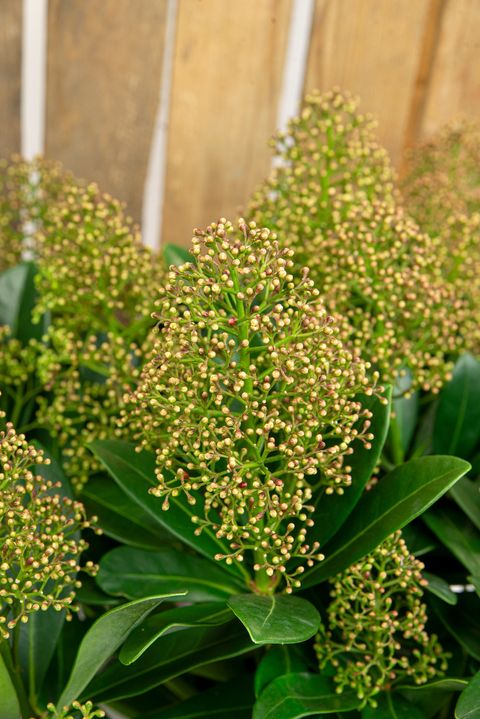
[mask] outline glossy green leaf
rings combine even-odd
[[[471,355],[467,353],[460,358],[455,366],[452,380],[442,390],[435,423],[434,438],[434,452],[456,455],[467,459],[480,439],[480,363]]]
[[[302,647],[295,645],[274,645],[265,653],[258,666],[255,675],[255,693],[257,697],[260,695],[269,683],[278,677],[287,674],[306,672],[308,668],[308,662]]]
[[[425,715],[420,709],[397,694],[389,692],[383,692],[375,697],[377,707],[369,706],[364,708],[361,715],[362,719],[425,719]]]
[[[256,702],[253,713],[253,719],[298,719],[306,717],[352,710],[358,708],[362,703],[353,691],[346,690],[342,694],[338,694],[332,681],[325,677],[313,674],[301,673],[293,673],[279,677],[269,684]]]
[[[415,429],[418,417],[419,407],[419,393],[415,392],[408,396],[403,395],[409,390],[412,385],[412,374],[410,370],[407,370],[405,375],[398,378],[393,392],[394,396],[392,407],[395,416],[396,426],[398,433],[398,438],[403,454],[406,454],[410,445]]]
[[[228,554],[229,550],[208,527],[204,529],[199,536],[194,535],[195,527],[191,520],[193,510],[183,495],[170,499],[170,507],[168,511],[162,510],[162,502],[148,491],[157,485],[155,477],[155,458],[153,454],[144,451],[136,453],[134,445],[118,440],[104,440],[91,443],[90,448],[121,488],[149,517],[158,522],[161,527],[208,558],[213,559],[217,553]],[[245,580],[250,579],[247,572],[238,562],[231,565],[224,565],[227,571]]]
[[[186,599],[187,602],[222,601],[237,592],[238,588],[230,575],[217,563],[169,549],[164,549],[156,552],[128,547],[119,547],[107,553],[100,562],[100,570],[97,576],[97,583],[105,592],[115,595],[121,595],[131,599],[166,592],[188,592]]]
[[[77,698],[102,666],[114,653],[125,640],[133,629],[146,618],[149,613],[165,600],[173,600],[183,595],[173,593],[169,595],[147,597],[115,608],[104,614],[93,624],[84,637],[79,647],[70,677],[58,701],[58,706],[68,706]]]
[[[65,611],[59,612],[50,607],[46,612],[33,612],[30,617],[28,623],[20,626],[19,653],[24,679],[28,681],[29,695],[37,697],[44,681],[50,663],[55,652],[56,646],[64,624],[66,616]]]
[[[221,661],[251,651],[253,646],[249,637],[242,625],[236,621],[219,627],[196,627],[165,635],[146,651],[138,661],[127,667],[116,661],[95,678],[87,688],[83,699],[91,698],[98,702],[108,702],[141,694],[197,667]]]
[[[458,505],[465,513],[476,527],[480,531],[480,481],[473,482],[465,476],[450,489],[450,494]]]
[[[326,559],[310,570],[306,572],[302,580],[302,587],[307,588],[339,573],[372,550],[394,531],[401,528],[424,511],[449,489],[462,476],[469,470],[470,465],[462,459],[445,456],[433,456],[414,459],[398,467],[380,481],[369,491],[364,493],[350,519],[327,545],[324,549]]]
[[[468,577],[468,581],[473,585],[478,596],[480,596],[480,576],[476,576],[474,575]]]
[[[109,477],[93,477],[88,482],[82,493],[81,497],[90,515],[98,516],[98,523],[104,534],[116,540],[129,546],[150,549],[157,549],[167,543],[172,544],[172,537],[155,521],[149,516],[123,492],[121,488]]]
[[[315,524],[309,535],[310,541],[319,541],[322,545],[332,537],[346,520],[359,500],[372,473],[379,460],[387,434],[389,425],[391,394],[391,388],[387,388],[385,395],[388,400],[388,405],[382,404],[377,397],[366,397],[362,404],[373,412],[372,423],[370,430],[374,436],[371,448],[367,450],[361,441],[356,441],[353,446],[354,452],[348,459],[348,463],[351,467],[352,485],[346,489],[342,495],[335,494],[322,496],[316,507],[313,517]]]
[[[429,528],[472,574],[480,574],[480,531],[454,506],[434,507],[422,517]]]
[[[30,262],[22,262],[0,274],[0,325],[8,325],[11,329],[12,336],[25,343],[32,337],[40,338],[45,328],[40,324],[32,324],[31,313],[35,303],[37,294],[35,287],[34,278],[36,271],[35,265]]]
[[[1,654],[0,655],[0,719],[20,719],[20,708],[16,692],[8,671]]]
[[[428,581],[427,590],[447,603],[447,604],[454,605],[458,602],[458,595],[451,590],[449,584],[442,578],[424,571],[422,576]]]
[[[161,637],[168,633],[196,626],[205,627],[222,625],[232,620],[232,611],[219,602],[209,602],[207,603],[176,607],[147,618],[143,623],[132,632],[122,647],[119,656],[120,661],[125,665],[131,664],[139,659],[149,647]]]
[[[448,708],[452,701],[454,693],[463,691],[467,684],[466,679],[456,678],[446,678],[419,685],[406,686],[402,685],[395,687],[395,695],[399,692],[401,696],[412,704],[417,708],[423,711],[427,719],[431,719],[438,716],[438,712],[446,719],[445,714],[441,714],[441,710]]]
[[[254,644],[294,644],[305,641],[315,635],[321,623],[320,615],[315,607],[309,602],[296,596],[243,594],[231,597],[227,604],[246,628]]]
[[[469,683],[460,696],[455,709],[455,715],[456,719],[480,719],[480,672],[478,672]]]
[[[414,694],[419,696],[427,693],[431,691],[454,692],[460,692],[464,690],[468,683],[468,681],[462,678],[450,677],[440,679],[420,685],[400,685],[395,688],[400,691],[405,689]]]
[[[430,597],[428,602],[435,612],[437,616],[448,631],[454,638],[465,650],[469,655],[480,661],[480,599],[475,593],[464,593],[459,595],[458,602],[455,607],[450,606],[434,597]]]
[[[175,706],[162,711],[149,713],[144,719],[209,719],[213,717],[219,719],[251,719],[254,701],[253,684],[253,678],[249,675],[236,678],[232,681],[218,684],[212,688],[177,704]]]
[[[178,266],[188,262],[194,263],[195,259],[191,253],[185,248],[171,243],[167,243],[162,246],[162,249],[164,260],[167,266],[174,265]]]

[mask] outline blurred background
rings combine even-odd
[[[379,123],[378,135],[399,170],[407,147],[430,137],[442,125],[461,116],[478,116],[480,108],[480,0],[0,0],[0,157],[19,152],[29,157],[42,153],[61,162],[80,177],[98,182],[102,189],[125,201],[131,215],[141,223],[145,241],[153,247],[165,242],[189,245],[192,228],[223,216],[234,218],[272,163],[268,137],[298,111],[302,93],[314,88],[325,90],[337,85],[360,96],[362,110],[375,114]]]

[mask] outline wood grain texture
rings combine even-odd
[[[438,46],[432,72],[421,131],[422,140],[429,138],[443,125],[461,116],[472,116],[478,120],[480,113],[480,0],[448,0],[443,14]]]
[[[21,46],[22,24],[22,3],[18,0],[0,0],[0,157],[7,156],[14,152],[20,152],[20,96],[21,74]]]
[[[282,78],[291,5],[289,0],[180,0],[174,68],[169,136],[163,235],[164,241],[185,245],[190,243],[193,227],[203,227],[222,216],[235,219],[241,207],[269,169],[272,155],[266,143],[275,128],[279,95]]]
[[[50,0],[48,28],[47,118],[46,151],[47,155],[62,162],[78,176],[98,182],[101,188],[127,203],[129,211],[136,220],[140,220],[145,176],[159,96],[164,43],[166,0]]]
[[[442,30],[444,13],[448,0],[431,0],[425,24],[421,47],[416,79],[412,92],[404,140],[404,151],[401,160],[401,173],[405,168],[406,152],[419,141],[424,120],[427,99]]]
[[[387,147],[394,162],[398,162],[403,148],[408,120],[409,105],[417,75],[425,24],[427,20],[430,0],[338,0],[317,0],[307,72],[306,85],[307,90],[315,89],[327,90],[336,85],[359,96],[362,110],[372,113],[379,120],[378,139]]]

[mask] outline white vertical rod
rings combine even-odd
[[[23,0],[22,41],[21,90],[21,153],[25,158],[30,160],[44,152],[45,144],[46,74],[47,44],[47,24],[48,0]]]
[[[142,216],[142,231],[143,241],[145,245],[154,249],[158,249],[161,243],[162,226],[167,162],[167,151],[168,129],[174,56],[178,0],[168,0],[165,33],[165,41],[159,99],[144,189]]]
[[[289,119],[298,113],[300,106],[303,92],[310,40],[315,8],[315,0],[293,0],[292,12],[290,22],[282,85],[279,101],[277,117],[277,126],[279,130],[284,130]]]

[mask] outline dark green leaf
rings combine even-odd
[[[194,533],[195,527],[191,520],[193,510],[183,495],[171,499],[168,511],[162,510],[162,501],[150,494],[149,490],[157,485],[155,477],[155,456],[147,452],[135,452],[135,446],[118,440],[106,440],[92,442],[90,447],[121,488],[144,512],[161,526],[183,542],[191,546],[206,557],[213,559],[217,553],[229,554],[228,547],[219,540],[209,528],[205,528],[198,537]],[[247,572],[238,562],[231,565],[223,565],[233,574],[245,580],[250,579]]]
[[[436,418],[434,434],[434,452],[456,455],[467,458],[480,440],[480,363],[471,355],[467,353],[460,358],[455,367],[452,380],[442,390]]]
[[[419,403],[419,393],[415,392],[407,397],[402,395],[412,386],[412,374],[408,369],[406,374],[398,379],[394,389],[393,410],[399,435],[399,439],[403,454],[406,454],[410,445],[415,429],[418,417]]]
[[[228,604],[237,617],[245,626],[254,644],[294,644],[305,641],[315,635],[321,623],[320,616],[316,608],[309,602],[296,596],[243,594],[234,596],[229,599]]]
[[[480,576],[470,576],[469,575],[468,580],[473,586],[478,596],[480,596]]]
[[[100,589],[96,583],[94,578],[89,576],[82,576],[82,585],[76,592],[76,598],[80,603],[93,606],[107,606],[112,607],[122,603],[121,599],[107,594]]]
[[[195,259],[191,253],[185,248],[171,243],[167,243],[162,246],[163,255],[165,263],[169,266],[174,265],[178,266],[188,262],[194,263]]]
[[[84,699],[92,698],[99,702],[108,702],[141,694],[177,676],[191,671],[197,667],[219,661],[245,653],[251,650],[253,646],[247,633],[241,625],[236,621],[226,625],[210,628],[196,627],[169,634],[162,637],[135,663],[127,667],[116,661],[94,679],[86,690]]]
[[[466,477],[462,477],[450,491],[450,494],[458,505],[465,513],[476,527],[480,530],[480,484],[478,481],[474,482]]]
[[[222,601],[239,590],[232,578],[222,567],[213,562],[173,550],[165,549],[155,552],[127,547],[119,547],[106,554],[101,561],[97,582],[102,589],[111,594],[124,596],[131,599],[166,592],[189,592],[185,600],[189,602]]]
[[[455,715],[456,719],[480,719],[480,672],[478,672],[470,682],[465,690],[461,694],[455,709]]]
[[[362,719],[425,719],[425,714],[419,709],[399,695],[385,692],[375,697],[377,707],[369,706],[365,707],[362,712]]]
[[[377,397],[366,397],[362,402],[364,406],[373,412],[372,425],[370,429],[374,436],[371,449],[367,449],[359,440],[353,444],[354,452],[348,459],[348,463],[351,467],[352,485],[346,489],[342,495],[335,494],[322,496],[316,507],[313,517],[315,524],[309,536],[312,541],[319,541],[322,545],[332,537],[346,520],[359,500],[372,473],[379,460],[384,445],[388,430],[390,413],[391,388],[387,388],[385,395],[388,400],[388,405],[382,404]]]
[[[362,703],[353,691],[346,690],[341,694],[337,693],[333,684],[328,678],[314,674],[300,673],[294,673],[279,677],[269,684],[256,702],[253,713],[253,719],[298,719],[305,717],[347,711],[358,708]]]
[[[164,544],[172,542],[172,537],[161,527],[157,521],[153,521],[138,505],[134,503],[110,477],[92,477],[82,492],[82,499],[90,515],[96,515],[103,532],[114,539],[130,546],[149,549],[157,549]]]
[[[394,531],[401,528],[424,511],[449,489],[462,476],[467,472],[470,466],[467,462],[457,458],[432,456],[413,459],[398,467],[380,481],[369,491],[364,493],[350,519],[323,550],[327,558],[303,576],[302,587],[307,588],[339,573],[372,550]]]
[[[424,514],[422,518],[430,529],[457,558],[472,574],[480,574],[480,533],[470,521],[454,506],[448,507],[436,507]]]
[[[76,699],[102,666],[126,639],[131,631],[154,609],[163,601],[178,598],[179,594],[172,594],[153,597],[149,597],[129,603],[113,609],[101,616],[88,631],[81,642],[70,677],[58,701],[58,706],[68,706]]]
[[[414,694],[420,696],[429,692],[434,691],[450,692],[463,691],[468,684],[467,680],[461,678],[450,677],[446,678],[440,679],[421,685],[400,685],[395,688],[400,691],[405,689]]]
[[[30,696],[37,697],[42,686],[49,666],[55,652],[56,646],[65,621],[65,611],[59,612],[50,607],[46,612],[33,612],[27,624],[21,625],[19,649],[24,681],[28,681],[29,692]]]
[[[464,593],[459,595],[458,604],[454,607],[452,607],[434,597],[430,597],[428,602],[433,608],[435,613],[448,631],[467,652],[471,656],[480,661],[480,600],[475,593]]]
[[[307,660],[303,652],[301,647],[294,645],[274,645],[265,654],[259,664],[255,676],[255,693],[257,698],[270,682],[280,676],[287,674],[305,672],[307,671]]]
[[[454,605],[458,602],[458,596],[450,588],[449,584],[442,578],[424,571],[422,576],[428,581],[427,590],[447,603],[447,604]]]
[[[407,525],[402,529],[402,535],[411,553],[418,557],[428,553],[435,549],[439,546],[437,540],[425,526],[420,522],[414,522]]]
[[[149,647],[162,636],[171,632],[197,626],[204,627],[222,625],[232,620],[232,611],[216,601],[207,603],[176,607],[147,618],[144,622],[131,633],[121,649],[119,656],[120,661],[126,666],[138,660]]]
[[[453,693],[462,691],[465,687],[467,683],[465,679],[450,678],[446,678],[421,685],[403,686],[403,685],[395,687],[395,697],[399,691],[401,696],[423,712],[427,719],[431,719],[438,716],[447,718],[445,714],[441,713],[441,709],[447,709],[451,703]]]
[[[219,684],[176,705],[163,711],[149,713],[144,719],[210,719],[210,717],[217,717],[217,719],[251,719],[254,701],[253,686],[253,680],[250,675],[237,677],[234,681]]]
[[[12,336],[25,343],[31,338],[40,338],[44,331],[42,323],[32,324],[31,313],[36,301],[37,292],[35,288],[34,277],[36,273],[35,265],[30,262],[23,262],[3,272],[0,276],[0,325],[8,325],[11,329]]]
[[[20,708],[16,693],[10,675],[2,657],[0,653],[0,719],[20,719]]]

